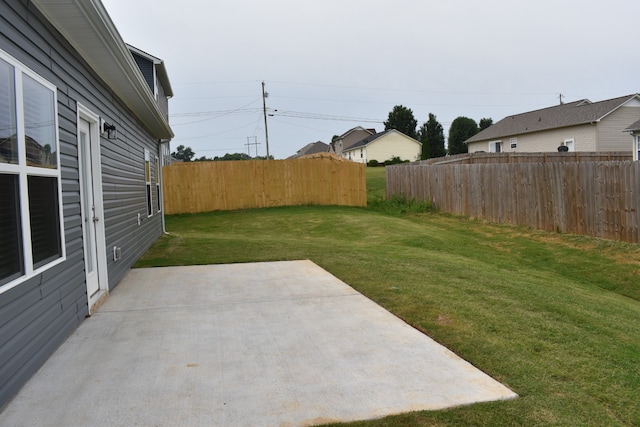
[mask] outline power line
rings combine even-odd
[[[331,115],[314,113],[291,111],[281,110],[273,110],[273,112],[269,114],[270,116],[298,118],[305,119],[320,120],[343,121],[363,122],[370,123],[382,123],[385,121],[383,120],[369,118],[365,118],[342,116]]]

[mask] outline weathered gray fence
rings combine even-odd
[[[485,219],[494,222],[521,225],[543,230],[586,235],[635,243],[640,243],[640,237],[638,224],[640,207],[640,162],[624,161],[606,162],[495,163],[491,164],[408,164],[387,166],[387,197],[396,194],[419,200],[429,200],[442,211]]]
[[[484,152],[467,153],[425,160],[418,163],[421,164],[452,164],[456,163],[461,164],[496,163],[529,163],[570,162],[624,161],[633,160],[633,154],[630,150],[623,152],[521,152],[488,153]]]

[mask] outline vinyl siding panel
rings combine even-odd
[[[631,102],[631,106],[623,106],[601,120],[597,126],[598,143],[595,151],[630,151],[633,149],[631,140],[628,133],[623,131],[640,118],[640,101]]]
[[[81,322],[88,314],[80,208],[80,191],[77,142],[77,104],[81,103],[107,121],[116,125],[118,132],[118,140],[100,139],[103,178],[104,214],[107,259],[108,285],[111,290],[162,232],[161,217],[155,213],[147,219],[144,173],[144,148],[148,149],[153,159],[159,151],[158,143],[146,129],[87,66],[71,47],[27,0],[9,1],[0,1],[0,48],[37,74],[57,87],[59,143],[66,260],[36,276],[0,294],[0,409],[7,402]],[[122,259],[114,263],[111,254],[113,245],[122,247]],[[138,226],[137,217],[140,212],[144,222]]]
[[[587,124],[589,125],[576,126],[556,129],[528,134],[512,135],[501,138],[503,152],[551,152],[556,151],[561,142],[567,139],[575,139],[575,151],[596,151],[596,125]],[[470,142],[468,149],[469,152],[490,152],[489,143],[498,139]],[[510,138],[517,138],[517,145],[516,149],[510,149]]]
[[[155,81],[154,65],[153,62],[148,60],[133,52],[131,53],[143,76],[152,93],[154,93]]]

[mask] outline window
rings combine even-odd
[[[640,161],[640,135],[637,135],[636,138],[634,153],[634,160],[638,161],[639,159]]]
[[[510,147],[513,151],[514,150],[517,148],[517,138],[511,138],[510,141]]]
[[[573,152],[575,151],[575,141],[572,137],[571,139],[565,139],[564,141],[564,145],[568,147],[568,150],[566,151]]]
[[[157,212],[162,212],[161,192],[160,181],[160,177],[161,169],[159,159],[158,157],[155,157],[156,185],[156,194]]]
[[[152,209],[153,205],[152,201],[151,182],[151,170],[150,153],[146,148],[144,151],[145,171],[146,194],[147,208],[147,214],[149,217],[153,215]]]
[[[502,141],[494,141],[489,143],[489,152],[494,153],[500,153],[502,150]]]
[[[0,292],[5,291],[65,259],[62,215],[56,103],[56,88],[0,50],[0,189],[0,270]]]

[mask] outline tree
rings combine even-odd
[[[189,162],[195,155],[195,154],[190,147],[185,147],[184,145],[180,145],[176,148],[176,152],[171,153],[172,156],[177,159],[185,162]]]
[[[479,122],[479,131],[481,131],[487,128],[493,124],[493,120],[490,118],[482,118]]]
[[[458,154],[467,152],[469,147],[463,142],[480,131],[479,130],[477,124],[473,119],[461,116],[454,119],[449,130],[448,147],[448,151],[450,155]]]
[[[445,139],[442,125],[437,120],[435,115],[430,112],[428,121],[423,124],[418,132],[419,140],[422,144],[422,150],[421,159],[435,158],[445,156],[446,152],[445,147]]]
[[[251,156],[245,153],[237,153],[229,154],[231,153],[227,153],[222,157],[217,157],[217,156],[213,159],[216,161],[224,161],[243,160],[251,160]]]
[[[412,110],[401,105],[393,106],[393,110],[388,114],[388,120],[384,122],[385,130],[394,129],[412,138],[416,138],[417,137],[416,133],[417,121],[414,117]]]

